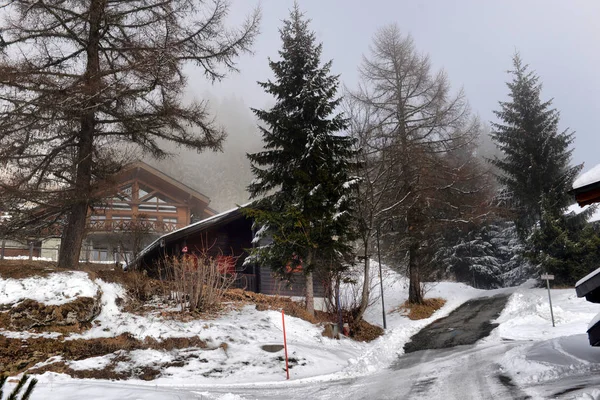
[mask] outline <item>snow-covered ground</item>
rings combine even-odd
[[[258,311],[250,305],[230,312],[210,321],[194,320],[186,322],[161,317],[158,313],[142,316],[122,312],[117,305],[117,299],[125,297],[124,289],[116,284],[90,280],[82,273],[52,274],[47,277],[17,281],[0,278],[0,304],[14,303],[25,297],[52,304],[59,304],[79,296],[92,296],[101,289],[103,309],[92,328],[84,333],[71,335],[67,339],[115,336],[127,332],[140,339],[151,337],[158,339],[197,336],[207,342],[209,349],[186,349],[169,351],[139,350],[129,353],[127,359],[118,363],[117,368],[125,371],[149,365],[163,365],[182,358],[187,360],[186,365],[166,367],[159,378],[149,382],[134,380],[116,382],[93,380],[77,380],[61,374],[49,373],[41,375],[33,399],[56,397],[67,399],[80,398],[84,392],[87,399],[106,398],[154,399],[173,398],[235,399],[262,398],[262,395],[243,397],[235,387],[295,388],[299,385],[320,385],[326,388],[389,373],[387,368],[403,356],[403,347],[416,332],[434,320],[446,315],[469,299],[503,293],[511,295],[506,307],[496,322],[500,325],[475,347],[485,349],[511,344],[491,361],[496,364],[519,385],[530,385],[552,381],[566,374],[577,376],[599,370],[600,352],[589,347],[585,333],[589,322],[600,310],[600,306],[576,297],[574,289],[551,290],[556,327],[552,327],[546,289],[531,289],[531,282],[520,287],[491,290],[479,290],[460,283],[442,282],[428,288],[427,297],[442,297],[448,302],[428,320],[412,321],[396,312],[390,312],[407,299],[408,281],[393,272],[386,269],[384,282],[387,326],[385,335],[370,343],[355,342],[349,339],[335,340],[321,336],[322,328],[297,318],[287,316],[285,320],[289,354],[294,359],[290,382],[285,379],[283,352],[269,353],[260,348],[266,344],[281,344],[283,340],[281,313],[276,311]],[[73,370],[101,368],[113,361],[118,353],[68,363]],[[367,321],[382,325],[381,302],[377,301],[366,313]],[[13,337],[24,333],[0,331],[1,335]],[[596,396],[594,388],[589,388],[589,396]],[[212,392],[220,387],[218,395]]]
[[[98,289],[98,285],[89,279],[87,273],[83,272],[65,272],[63,273],[53,273],[46,277],[33,277],[19,280],[15,279],[4,279],[0,278],[0,305],[7,304],[14,304],[25,299],[31,299],[49,305],[58,305],[67,303],[74,300],[77,297],[94,297],[97,293]]]

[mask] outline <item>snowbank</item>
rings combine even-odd
[[[61,305],[72,301],[78,297],[93,297],[97,294],[98,286],[88,278],[87,272],[63,272],[61,273],[52,273],[45,277],[33,277],[20,280],[14,279],[5,279],[0,277],[0,304],[14,304],[24,299],[31,299],[47,305]]]
[[[587,302],[583,299],[577,297],[574,289],[555,289],[551,290],[554,317],[556,328],[552,324],[547,289],[518,289],[510,298],[504,310],[496,321],[499,325],[488,338],[484,339],[485,342],[508,340],[544,340],[569,335],[585,333],[589,323],[600,310],[600,305]]]

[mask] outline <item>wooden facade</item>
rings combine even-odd
[[[107,190],[107,196],[98,204],[90,210],[89,232],[111,232],[121,230],[131,230],[136,228],[134,221],[138,221],[144,228],[161,234],[185,227],[191,223],[192,219],[202,220],[216,213],[208,207],[210,201],[208,197],[183,184],[142,162],[137,162],[128,166],[107,184],[112,188]]]
[[[293,296],[305,296],[306,277],[300,272],[293,274],[290,280],[283,280],[274,276],[272,270],[267,266],[259,266],[244,262],[248,256],[248,250],[252,248],[254,235],[252,220],[245,217],[239,208],[237,208],[191,225],[178,231],[166,234],[156,240],[143,251],[136,263],[151,273],[155,271],[158,264],[167,257],[205,253],[212,257],[232,257],[235,261],[235,272],[237,276],[236,286],[254,292],[274,295]],[[323,297],[326,292],[326,282],[315,277],[314,282],[314,292],[316,297]]]
[[[98,199],[89,210],[85,237],[80,256],[81,260],[95,262],[132,261],[134,256],[151,242],[162,235],[188,226],[191,222],[205,219],[217,213],[209,207],[210,198],[143,162],[139,161],[126,166],[117,174],[104,182],[96,183],[98,189],[94,196]],[[41,253],[46,253],[54,259],[60,245],[60,229],[52,234],[46,235],[41,244]]]

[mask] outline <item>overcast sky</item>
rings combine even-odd
[[[324,46],[323,60],[333,59],[333,72],[341,74],[342,82],[350,88],[356,85],[357,71],[362,55],[367,53],[374,32],[383,25],[395,22],[403,32],[412,34],[418,49],[429,54],[435,68],[445,68],[455,88],[463,87],[474,111],[486,122],[494,119],[493,110],[498,108],[497,101],[507,99],[506,70],[510,68],[513,53],[518,50],[526,63],[536,70],[543,83],[543,99],[554,98],[554,106],[561,111],[561,128],[570,128],[576,132],[574,163],[585,163],[584,171],[600,163],[600,110],[598,98],[600,91],[600,26],[597,21],[600,16],[600,0],[504,0],[500,1],[456,0],[299,0],[300,7],[312,21],[311,26]],[[278,30],[293,4],[293,0],[261,0],[262,16],[261,34],[256,42],[254,56],[243,56],[239,62],[241,72],[210,88],[193,79],[198,96],[207,88],[215,95],[222,97],[234,95],[241,98],[248,106],[263,107],[271,101],[255,82],[273,77],[266,61],[268,57],[276,57],[281,45]],[[239,22],[258,2],[250,0],[232,0],[231,19]]]

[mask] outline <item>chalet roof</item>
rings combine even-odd
[[[241,218],[245,218],[241,210],[243,207],[237,207],[232,209],[205,219],[161,236],[141,251],[134,263],[138,263],[141,259],[158,247],[161,241],[166,244],[186,237],[192,234],[198,233],[210,228],[218,226]]]
[[[572,189],[569,193],[573,194],[577,202],[581,207],[595,203],[600,202],[600,164],[576,178]]]
[[[600,267],[578,281],[575,286],[576,292],[578,297],[586,297],[587,300],[596,303],[600,303]]]
[[[188,194],[194,198],[206,204],[210,203],[209,197],[185,184],[149,165],[142,161],[136,161],[125,166],[117,176],[125,176],[134,171],[138,172],[142,171],[147,174],[151,175],[180,190]]]

